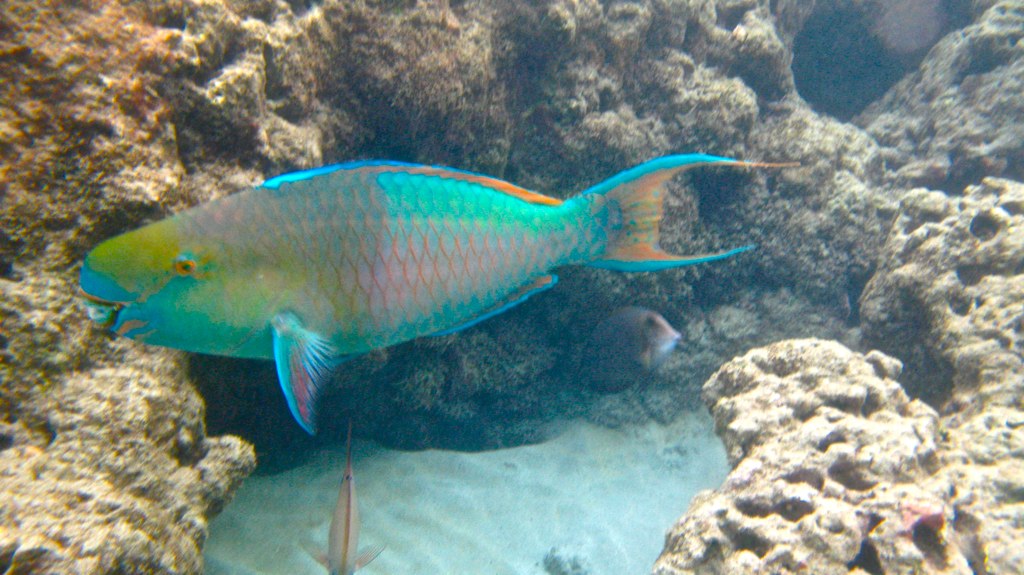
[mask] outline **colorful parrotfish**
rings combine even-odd
[[[391,162],[362,162],[329,166],[273,177],[255,188],[202,205],[103,242],[86,256],[79,281],[91,318],[118,334],[151,344],[210,354],[275,360],[280,383],[293,416],[308,433],[315,433],[317,398],[333,366],[345,358],[422,336],[449,334],[495,315],[556,284],[550,270],[562,265],[581,264],[622,271],[651,271],[723,259],[751,248],[746,246],[719,253],[687,256],[670,255],[658,248],[664,184],[682,170],[700,165],[767,166],[701,154],[666,156],[629,169],[567,201],[543,195],[491,177],[447,168]]]

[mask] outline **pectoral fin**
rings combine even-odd
[[[510,295],[507,299],[478,316],[463,324],[436,332],[430,335],[439,336],[448,335],[468,328],[497,315],[523,302],[531,296],[551,288],[557,283],[557,275],[543,275],[524,285]]]
[[[379,544],[362,549],[356,558],[355,565],[356,571],[363,568],[379,556],[381,552],[385,549],[385,545]]]
[[[273,335],[273,348],[279,381],[286,398],[289,409],[300,426],[311,435],[315,434],[316,416],[316,403],[322,387],[329,377],[331,369],[344,359],[338,357],[332,345],[322,336],[306,329],[295,315],[290,313],[282,313],[272,319]]]

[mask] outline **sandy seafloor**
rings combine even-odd
[[[728,471],[725,453],[708,416],[700,411],[669,425],[651,424],[612,430],[581,421],[567,422],[561,435],[541,444],[478,453],[432,450],[413,452],[394,451],[363,440],[353,442],[353,463],[362,523],[360,546],[386,544],[383,554],[360,573],[421,575],[454,574],[522,575],[550,573],[543,564],[551,552],[563,561],[564,572],[597,575],[624,575],[647,572],[663,546],[663,536],[699,490],[718,487]],[[323,548],[344,465],[343,446],[317,453],[307,464],[283,473],[250,477],[221,516],[213,521],[205,554],[208,575],[248,573],[283,574],[324,573],[306,550]],[[672,504],[666,504],[665,494],[672,494]]]

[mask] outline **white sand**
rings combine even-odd
[[[386,544],[383,554],[360,573],[370,575],[545,575],[544,557],[553,551],[567,563],[576,557],[582,575],[624,575],[648,573],[663,544],[664,535],[699,490],[717,487],[728,473],[725,455],[706,414],[699,414],[667,427],[651,424],[641,428],[610,430],[583,423],[572,423],[562,435],[544,444],[480,453],[439,451],[395,452],[367,442],[355,442],[353,463],[362,522],[360,545]],[[323,549],[344,463],[343,450],[319,453],[309,465],[280,474],[248,479],[225,512],[213,522],[206,550],[207,572],[211,575],[259,573],[274,574],[321,574],[325,572],[304,549]]]

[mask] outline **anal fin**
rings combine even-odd
[[[273,349],[279,381],[286,398],[289,409],[299,425],[311,435],[315,434],[316,418],[316,403],[324,383],[328,380],[331,370],[345,358],[338,356],[332,345],[323,337],[305,328],[297,317],[291,313],[282,313],[272,318],[273,338]]]
[[[556,275],[551,274],[538,277],[524,285],[514,292],[504,301],[486,311],[480,315],[463,324],[436,332],[430,335],[439,336],[448,335],[466,329],[494,316],[502,313],[526,300],[531,296],[551,288],[557,283],[558,279]]]

